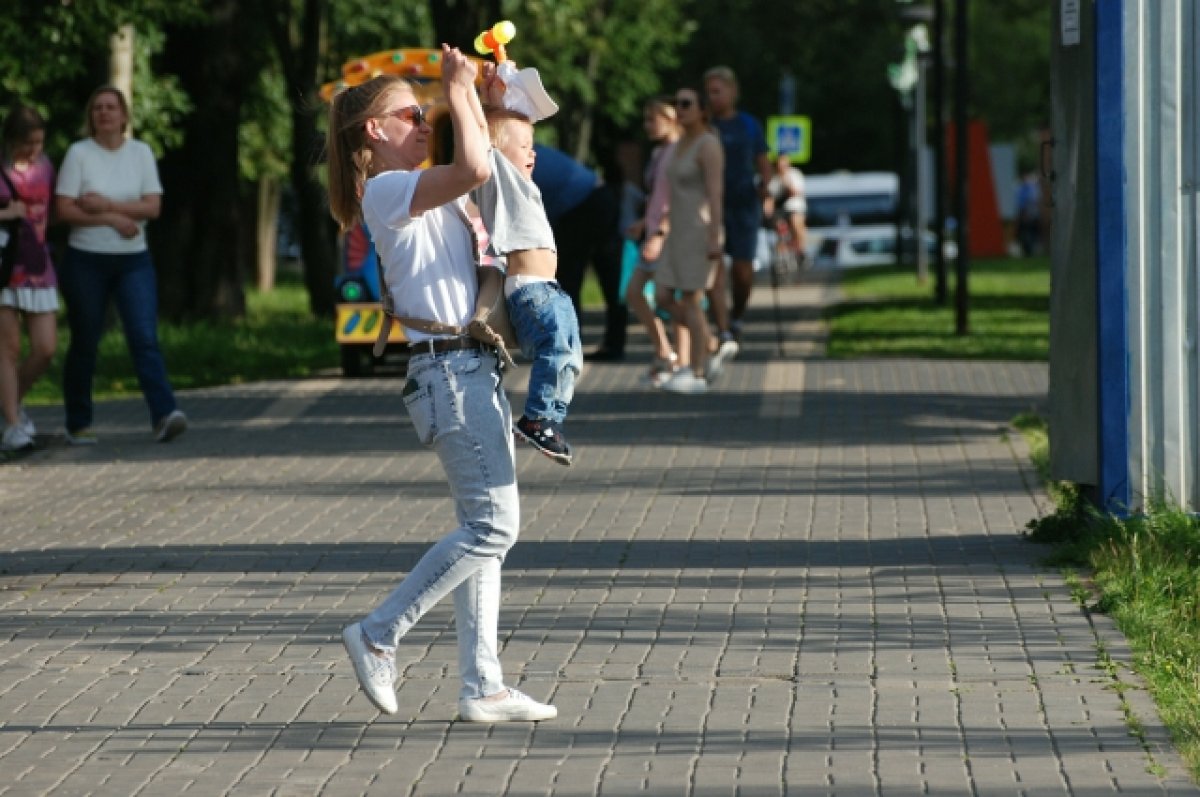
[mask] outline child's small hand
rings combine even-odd
[[[490,106],[501,106],[506,90],[506,85],[497,73],[496,65],[490,62],[484,62],[483,68],[482,91],[483,102]]]

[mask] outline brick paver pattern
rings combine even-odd
[[[817,309],[829,289],[813,285],[757,292],[742,352],[712,394],[682,397],[650,391],[638,384],[650,353],[634,329],[628,361],[588,368],[566,425],[579,462],[569,470],[519,447],[524,531],[506,565],[501,654],[510,682],[560,708],[556,722],[491,726],[457,723],[453,607],[441,604],[404,640],[398,655],[400,713],[381,717],[360,693],[339,642],[340,627],[371,609],[452,522],[452,505],[436,458],[417,444],[400,401],[397,375],[255,384],[182,393],[193,428],[175,444],[154,444],[139,401],[102,402],[98,410],[99,446],[73,449],[47,434],[41,451],[0,469],[0,795],[358,795],[1060,795],[1195,794],[1144,690],[1114,690],[1114,677],[1137,684],[1132,673],[1098,667],[1098,644],[1120,663],[1131,656],[1107,620],[1081,610],[1056,569],[1039,564],[1046,551],[1021,539],[1024,523],[1049,508],[1011,418],[1046,406],[1045,364],[823,359]],[[38,407],[32,413],[46,433],[61,423],[58,408]],[[777,346],[774,298],[780,299],[788,348]],[[524,367],[510,379],[515,407],[523,400]]]

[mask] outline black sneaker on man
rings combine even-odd
[[[555,461],[566,466],[570,466],[574,452],[552,420],[544,419],[530,419],[523,415],[515,424],[513,431],[519,437],[532,445],[543,454]]]

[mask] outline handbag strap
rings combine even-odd
[[[382,257],[376,247],[376,264],[384,317],[372,351],[376,358],[381,357],[385,352],[393,324],[398,322],[404,326],[427,334],[460,337],[470,336],[496,348],[505,365],[516,366],[500,335],[494,332],[485,320],[474,319],[466,326],[454,325],[431,320],[407,316],[401,317],[396,314],[394,299],[387,283]],[[456,200],[453,204],[456,217],[463,223],[470,235],[476,268],[480,268],[478,240],[472,222]],[[495,310],[495,299],[488,311]],[[497,297],[503,292],[498,290]]]
[[[384,313],[384,319],[372,349],[373,355],[377,358],[384,355],[393,324],[399,323],[406,327],[433,335],[446,335],[454,337],[471,337],[494,348],[504,365],[515,368],[516,364],[508,350],[502,337],[487,324],[486,320],[474,319],[466,326],[448,324],[437,321],[408,316],[398,316],[395,312],[394,301],[386,282],[381,261],[377,255],[377,265],[381,291],[381,301]]]

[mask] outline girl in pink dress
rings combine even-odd
[[[0,403],[4,424],[0,450],[17,451],[33,448],[36,430],[21,403],[33,384],[48,368],[56,347],[57,280],[45,239],[55,175],[52,164],[44,154],[45,122],[33,108],[18,106],[7,115],[2,130],[2,157],[0,163],[5,179],[0,179],[0,223],[21,219],[20,229],[12,231],[18,236],[16,265],[6,285],[0,287]],[[29,352],[24,360],[20,359],[22,318],[27,328],[30,340]]]

